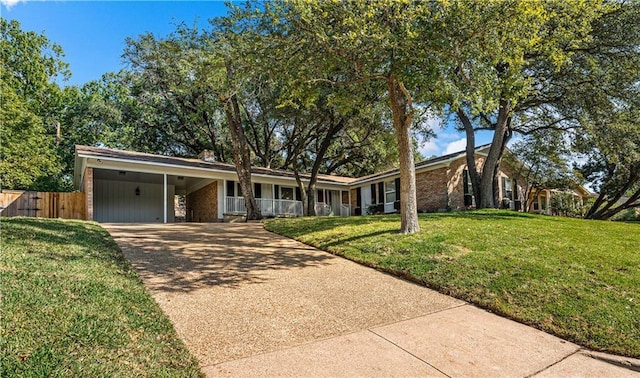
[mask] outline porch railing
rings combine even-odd
[[[302,201],[275,199],[256,198],[256,205],[260,208],[262,216],[302,216],[303,212]],[[245,202],[243,197],[226,197],[225,204],[225,213],[230,214],[246,214]],[[320,203],[315,204],[316,215],[320,216],[324,216],[332,214],[332,210],[330,204]],[[333,215],[346,216],[350,216],[351,212],[350,205],[341,204],[339,210],[339,214],[334,213]]]
[[[316,215],[319,216],[335,215],[338,216],[350,216],[351,214],[350,209],[350,205],[344,204],[340,204],[339,211],[338,213],[332,213],[331,205],[324,203],[316,203],[315,207]]]
[[[262,216],[303,216],[303,211],[302,202],[293,200],[272,199],[256,198],[256,205],[260,208]],[[243,197],[226,197],[225,204],[225,213],[236,214],[246,214],[246,209],[245,202]]]
[[[319,202],[315,204],[315,214],[318,216],[326,216],[330,214],[331,210],[330,206],[325,203]]]

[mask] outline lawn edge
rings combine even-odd
[[[351,258],[340,252],[328,250],[305,242],[298,238],[279,233],[268,228],[263,220],[262,224],[264,229],[269,232],[294,240],[305,245],[325,252],[335,256],[340,257],[358,264],[392,276],[427,288],[436,291],[441,294],[460,300],[491,313],[533,328],[577,345],[584,351],[602,353],[607,355],[637,359],[640,358],[640,350],[637,355],[616,353],[602,348],[585,346],[582,341],[577,340],[569,335],[562,334],[538,325],[537,323],[528,321],[511,315],[500,310],[484,304],[475,302],[467,298],[453,294],[439,286],[424,281],[412,276],[408,273],[378,266],[375,264]]]

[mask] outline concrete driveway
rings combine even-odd
[[[493,315],[461,301],[265,231],[261,224],[183,224],[105,224],[107,228],[135,268],[155,299],[174,324],[178,334],[197,358],[207,376],[534,376],[638,376],[638,360],[615,358],[583,351],[578,346],[509,320]]]

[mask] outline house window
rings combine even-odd
[[[347,191],[342,191],[341,194],[341,203],[344,204],[349,204],[349,192]]]
[[[509,199],[509,200],[513,199],[513,182],[512,178],[502,177],[502,195],[503,199]]]
[[[254,194],[255,198],[262,198],[262,184],[258,183],[254,183]]]
[[[235,182],[233,181],[227,181],[226,183],[227,191],[226,195],[229,197],[235,197]]]
[[[316,191],[318,192],[317,193],[316,202],[320,203],[324,203],[325,202],[324,195],[324,190],[320,189]]]
[[[391,203],[395,202],[396,198],[396,195],[395,180],[393,180],[385,183],[385,203]]]
[[[284,200],[293,200],[294,198],[294,191],[292,187],[281,187],[280,190],[280,198]]]

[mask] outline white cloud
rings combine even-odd
[[[428,141],[423,143],[418,150],[422,156],[427,157],[429,157],[433,155],[437,155],[440,152],[441,148],[434,140],[430,140]]]
[[[26,0],[0,0],[0,4],[1,3],[9,10],[15,5],[20,2],[21,2]]]
[[[466,138],[463,138],[447,144],[444,151],[443,155],[464,151],[466,147],[466,142],[467,142]]]

